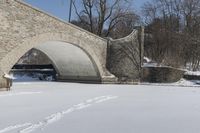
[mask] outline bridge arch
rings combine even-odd
[[[52,41],[41,44],[40,44],[35,47],[34,48],[40,51],[46,55],[51,61],[54,67],[57,72],[57,80],[62,81],[74,81],[83,82],[100,83],[101,81],[101,76],[98,68],[95,61],[91,55],[84,49],[74,44],[70,44],[65,42],[57,41]]]
[[[40,44],[51,41],[65,42],[66,43],[72,44],[81,49],[88,55],[90,59],[95,65],[99,72],[102,82],[116,82],[116,77],[111,74],[106,68],[107,50],[107,40],[99,37],[87,31],[68,23],[61,20],[35,8],[19,0],[10,0],[9,2],[6,0],[1,0],[0,3],[0,41],[0,88],[5,87],[5,80],[2,75],[9,72],[12,67],[18,60],[22,55],[32,48]]]
[[[78,53],[79,51],[80,55],[82,50],[82,56],[88,57],[88,59],[83,60],[85,61],[89,61],[89,59],[91,63],[89,66],[91,71],[95,70],[96,76],[96,80],[99,78],[99,82],[102,79],[104,72],[103,68],[100,63],[98,58],[95,53],[91,48],[87,46],[86,42],[83,42],[76,39],[68,36],[67,38],[61,33],[45,33],[47,34],[43,34],[28,38],[23,39],[21,42],[20,46],[17,47],[13,49],[1,60],[0,65],[3,66],[1,69],[4,73],[8,73],[11,69],[24,54],[31,49],[34,48],[38,49],[47,55],[53,63],[53,64],[56,68],[58,73],[62,76],[59,69],[59,63],[58,65],[56,61],[54,56],[53,58],[51,54],[52,51],[44,51],[45,49],[45,47],[49,47],[48,44],[50,45],[51,43],[58,44],[57,46],[59,50],[59,45],[66,45],[66,49],[70,46],[70,47],[74,49],[72,50],[79,49]],[[65,58],[67,57],[63,57],[63,59]],[[44,45],[45,43],[45,46],[41,46]],[[69,45],[74,45],[72,46]],[[54,51],[57,52],[59,51]],[[95,78],[95,77],[91,77],[94,78]],[[91,80],[93,79],[88,79]],[[92,67],[93,65],[93,69]]]

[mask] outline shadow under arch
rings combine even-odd
[[[34,48],[39,51],[41,52],[49,58],[58,75],[58,77],[57,77],[59,81],[68,81],[79,82],[83,82],[100,83],[101,81],[101,76],[97,66],[94,60],[88,52],[84,49],[79,46],[78,46],[74,44],[68,43],[64,41],[48,41],[48,42],[41,44],[40,44],[35,47]],[[59,68],[59,65],[61,64],[58,64],[55,58],[56,57],[51,57],[53,56],[51,52],[45,51],[44,47],[50,47],[47,45],[51,45],[48,43],[52,43],[52,42],[57,45],[56,46],[59,50],[59,46],[63,44],[64,44],[66,48],[69,48],[70,45],[74,47],[76,49],[72,49],[74,50],[77,49],[81,51],[83,51],[83,53],[89,58],[89,62],[90,61],[93,68],[97,75],[95,77],[91,77],[88,75],[82,76],[82,79],[81,76],[77,76],[69,78],[71,77],[69,77],[59,78],[62,77],[62,73]],[[46,45],[42,48],[43,47],[39,47],[43,45]],[[80,55],[78,58],[82,58]],[[68,55],[69,55],[69,53],[65,54]],[[64,52],[63,50],[62,52]],[[67,52],[66,50],[65,52]],[[75,56],[77,56],[76,54]],[[64,58],[63,56],[62,58]],[[92,71],[92,68],[91,69]]]

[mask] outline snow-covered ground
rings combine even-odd
[[[11,92],[0,92],[0,104],[1,108],[0,119],[0,133],[32,133],[30,132],[39,133],[81,133],[200,133],[200,88],[196,87],[155,86],[135,85],[106,85],[84,84],[66,83],[44,82],[19,82],[14,84]]]
[[[184,87],[200,87],[200,80],[187,80],[183,78],[181,79],[177,82],[173,83],[153,83],[145,82],[139,83],[142,85],[146,85],[161,86],[169,86]]]
[[[186,71],[186,73],[184,74],[189,75],[200,76],[200,71]]]

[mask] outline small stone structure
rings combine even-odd
[[[12,83],[13,77],[8,74],[4,74],[3,77],[4,79],[5,77],[6,83],[6,88],[8,92],[11,88],[12,86]]]
[[[184,70],[179,69],[171,67],[144,67],[143,70],[143,76],[142,80],[145,82],[158,83],[171,83],[179,81],[179,80],[184,77],[183,76],[185,72]]]

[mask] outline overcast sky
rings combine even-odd
[[[69,6],[69,1],[71,0],[24,0],[28,3],[42,10],[44,10],[44,11],[57,17],[65,20],[68,20]],[[138,14],[141,7],[145,2],[149,1],[151,0],[133,0],[133,4],[134,8],[137,10]]]

